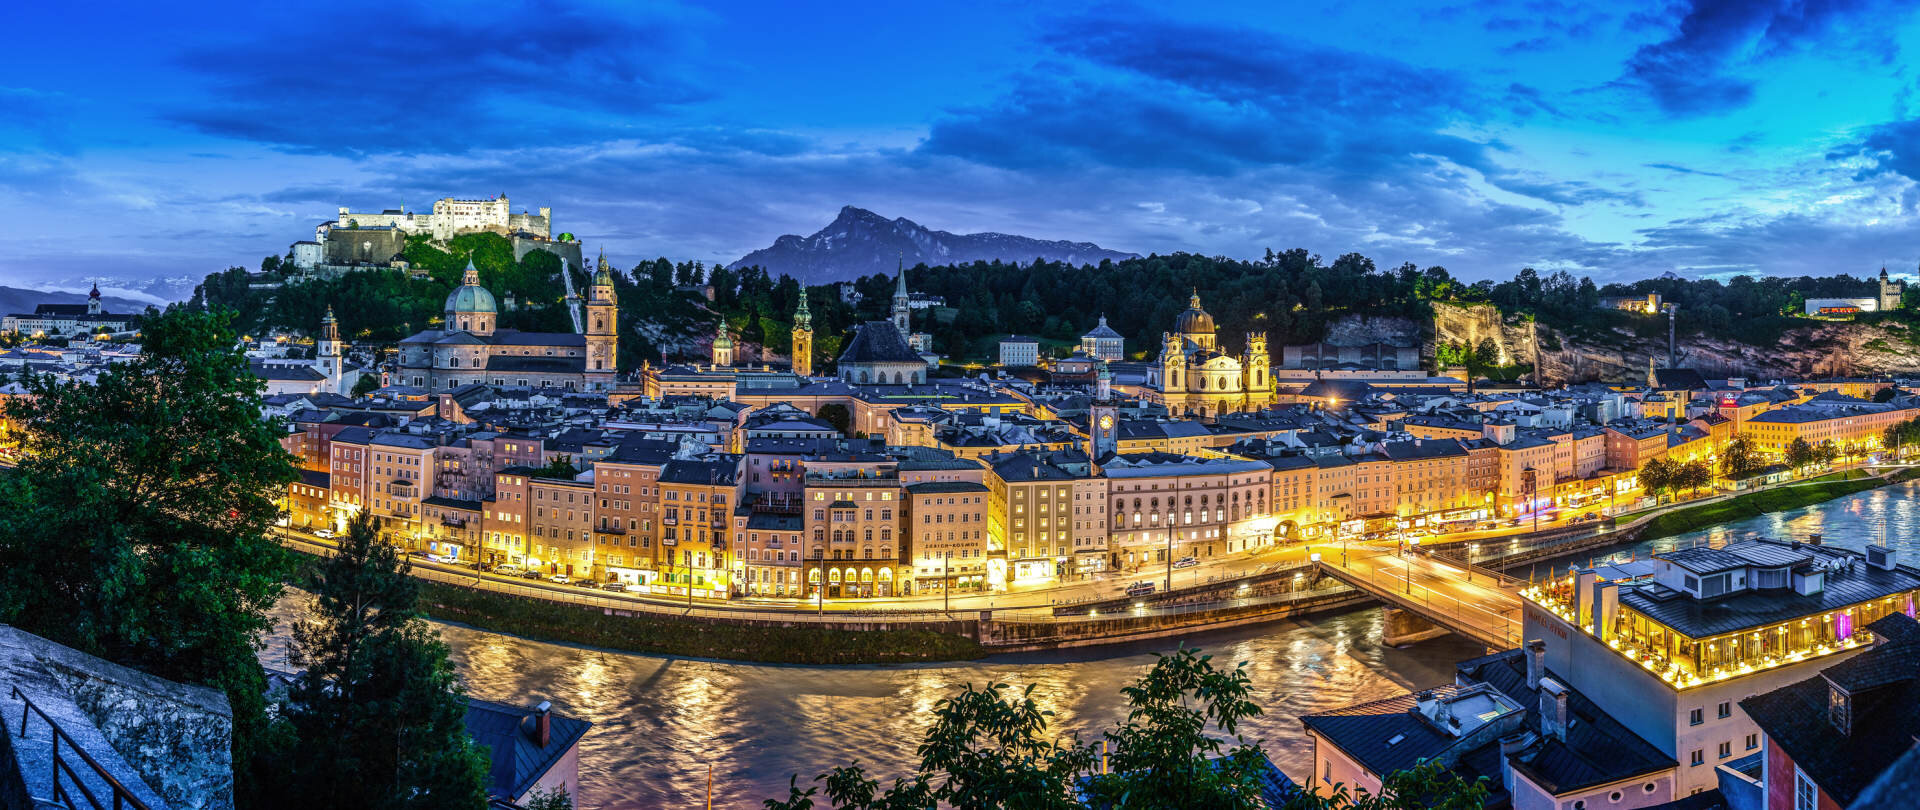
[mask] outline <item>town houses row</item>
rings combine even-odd
[[[1776,458],[1795,437],[1861,454],[1877,449],[1885,428],[1920,414],[1909,400],[1871,401],[1888,383],[1862,380],[1750,387],[1737,380],[1623,390],[1594,386],[1547,392],[1394,391],[1361,383],[1327,384],[1314,400],[1202,421],[1169,417],[1162,406],[1116,394],[1104,372],[1092,391],[962,379],[914,385],[853,385],[827,378],[780,386],[740,379],[727,398],[682,394],[613,396],[473,384],[446,393],[393,386],[361,400],[324,394],[269,396],[266,410],[288,424],[286,443],[305,471],[286,499],[290,526],[334,529],[361,509],[378,515],[393,541],[449,559],[645,585],[653,592],[803,598],[889,596],[1070,580],[1104,570],[1132,571],[1291,544],[1425,535],[1562,517],[1573,509],[1624,511],[1641,500],[1636,473],[1651,460],[1710,461],[1737,435]]]

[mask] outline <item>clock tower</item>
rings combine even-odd
[[[1112,374],[1103,360],[1098,366],[1093,399],[1090,405],[1089,416],[1090,457],[1096,463],[1108,455],[1117,451],[1117,419],[1118,403],[1112,395],[1111,384]]]

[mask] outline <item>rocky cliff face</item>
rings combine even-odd
[[[1089,242],[1050,241],[999,233],[956,234],[929,229],[904,217],[890,220],[866,210],[846,205],[833,222],[810,236],[782,235],[770,246],[753,252],[729,265],[730,269],[758,265],[774,276],[787,274],[806,284],[819,284],[879,273],[892,274],[901,262],[910,267],[917,264],[946,265],[996,260],[1026,263],[1039,258],[1078,265],[1133,258],[1136,254],[1110,250]]]
[[[1431,327],[1411,321],[1353,316],[1336,319],[1330,326],[1327,342],[1347,345],[1377,341],[1405,345],[1420,341],[1425,358],[1433,358],[1436,345],[1456,342],[1472,346],[1490,338],[1502,362],[1535,365],[1542,384],[1557,385],[1597,380],[1615,382],[1644,380],[1650,358],[1661,368],[1667,365],[1667,341],[1663,338],[1649,339],[1621,330],[1583,338],[1532,321],[1504,316],[1495,306],[1434,303]],[[1681,335],[1677,343],[1679,364],[1711,377],[1728,376],[1769,377],[1885,374],[1920,371],[1920,334],[1899,323],[1836,322],[1811,325],[1788,331],[1777,345],[1754,346],[1723,338]]]

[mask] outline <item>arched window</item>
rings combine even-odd
[[[469,321],[465,319],[462,319],[460,329],[463,331],[469,331]]]

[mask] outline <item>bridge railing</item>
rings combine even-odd
[[[1430,619],[1451,620],[1462,628],[1476,631],[1486,639],[1499,644],[1518,646],[1520,633],[1511,615],[1464,602],[1450,594],[1440,593],[1414,582],[1410,576],[1383,572],[1375,565],[1365,565],[1367,590],[1392,602],[1401,603]],[[1358,578],[1358,572],[1349,562],[1336,566]]]

